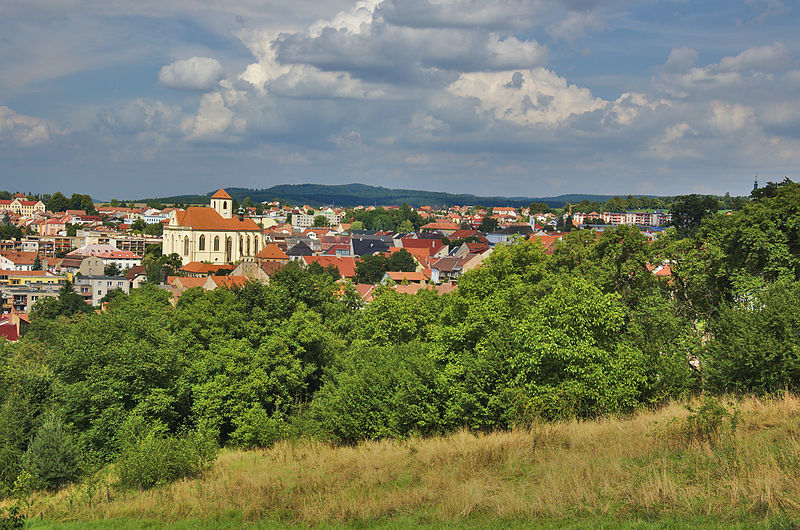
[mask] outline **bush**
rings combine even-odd
[[[713,446],[717,444],[721,439],[734,433],[740,421],[739,410],[731,403],[732,412],[730,411],[714,397],[706,396],[698,408],[686,407],[691,413],[682,421],[677,421],[670,424],[671,428],[669,434],[674,438],[678,438],[684,445],[693,442],[706,442]]]
[[[247,411],[233,420],[237,428],[232,434],[230,439],[232,443],[245,448],[270,447],[285,436],[286,426],[282,418],[270,417],[261,405],[255,404]]]
[[[46,413],[44,421],[33,438],[23,458],[23,467],[33,478],[33,486],[38,489],[56,489],[76,479],[79,475],[79,468],[77,460],[78,452],[76,446],[59,417],[54,413]]]
[[[26,518],[24,514],[21,514],[18,505],[14,505],[7,508],[0,508],[0,530],[5,530],[20,529],[24,527]]]
[[[212,465],[218,452],[218,447],[215,440],[205,432],[199,431],[188,433],[182,436],[168,435],[163,425],[157,424],[147,425],[141,417],[135,417],[127,422],[120,439],[120,453],[117,460],[117,468],[120,486],[127,488],[146,489],[166,484],[178,479],[197,476]]]

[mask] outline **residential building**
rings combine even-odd
[[[94,306],[99,306],[101,299],[111,291],[118,289],[123,291],[126,295],[130,293],[130,281],[124,276],[77,276],[74,281],[74,287],[75,291],[82,295],[87,302]]]

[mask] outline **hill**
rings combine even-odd
[[[38,515],[32,526],[55,526],[70,522],[75,526],[141,528],[170,524],[177,528],[204,527],[237,527],[279,528],[297,525],[347,526],[393,528],[410,527],[528,528],[532,527],[671,528],[795,528],[800,518],[800,427],[797,422],[800,400],[793,394],[770,399],[745,399],[722,413],[719,404],[700,407],[692,414],[680,403],[625,418],[538,424],[510,431],[479,434],[463,431],[444,437],[385,440],[336,447],[317,442],[282,442],[270,449],[254,451],[225,450],[205,476],[143,491],[118,491],[102,481],[72,486],[54,494],[37,494],[28,512]],[[731,423],[730,411],[737,409],[737,422]]]
[[[543,202],[552,207],[562,207],[566,202],[575,203],[585,200],[606,202],[612,195],[571,194],[548,197],[526,197],[478,196],[470,194],[460,194],[379,187],[362,184],[332,185],[310,184],[285,184],[263,189],[253,189],[233,187],[225,187],[226,191],[234,198],[240,201],[247,197],[256,202],[279,200],[293,204],[328,205],[351,207],[362,205],[388,206],[406,203],[416,207],[424,205],[481,205],[489,207],[501,206],[526,207],[532,202]],[[185,195],[147,199],[167,203],[207,203],[214,190],[204,195]]]

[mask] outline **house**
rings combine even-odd
[[[316,263],[325,268],[332,266],[336,267],[340,275],[344,279],[353,279],[355,276],[356,262],[354,257],[319,256],[303,256],[302,258],[305,265],[309,265],[312,263]]]
[[[413,253],[412,249],[423,249],[427,250],[428,254],[431,258],[447,255],[450,248],[442,243],[441,239],[423,238],[413,238],[407,237],[405,238],[401,238],[401,244],[403,248]]]
[[[422,271],[416,272],[392,271],[387,271],[382,279],[380,283],[384,284],[391,280],[396,283],[408,282],[411,283],[425,283],[429,278]]]
[[[30,216],[35,212],[44,212],[46,208],[45,204],[41,201],[33,201],[25,200],[24,197],[15,197],[10,200],[0,200],[0,210],[6,210],[24,216]]]
[[[498,231],[487,234],[488,241],[493,245],[510,241],[516,236],[520,236],[527,237],[534,232],[529,224],[523,224],[521,225],[512,225]]]
[[[292,260],[300,260],[304,256],[310,256],[314,255],[314,251],[309,245],[302,241],[301,241],[291,247],[286,254]]]
[[[38,255],[36,252],[12,251],[4,251],[0,253],[0,269],[5,270],[28,271],[32,271]],[[39,259],[42,269],[47,269],[47,258],[39,256]]]
[[[26,285],[0,286],[0,303],[2,306],[2,313],[20,312],[28,314],[38,300],[45,297],[57,297],[61,288],[58,284],[27,284]]]
[[[479,254],[469,254],[460,257],[450,256],[440,258],[433,263],[431,267],[431,281],[437,285],[444,282],[451,283],[455,281],[466,272],[480,266],[487,257],[491,254],[491,249]]]
[[[125,277],[131,282],[131,288],[140,288],[147,280],[146,267],[142,265],[138,265],[130,268]]]
[[[74,287],[75,291],[82,295],[87,302],[94,306],[99,306],[102,298],[110,292],[118,289],[129,295],[131,282],[124,276],[77,276],[74,281]]]
[[[436,231],[441,233],[448,237],[455,232],[459,230],[459,225],[451,222],[443,221],[433,222],[426,224],[421,227],[421,230],[430,232],[432,231]]]
[[[96,257],[101,259],[104,265],[115,265],[121,269],[128,269],[136,265],[141,265],[141,256],[133,252],[120,250],[109,244],[88,244],[70,252],[65,256],[68,258],[75,258]]]
[[[211,198],[211,207],[190,207],[183,211],[175,210],[170,213],[169,222],[164,226],[163,239],[163,254],[177,253],[184,264],[196,261],[203,261],[211,263],[233,263],[249,257],[253,257],[265,246],[265,238],[262,230],[253,220],[234,216],[232,210],[232,197],[221,188]]]
[[[351,240],[351,256],[362,256],[388,252],[391,247],[391,244],[378,236],[356,236],[354,235]]]
[[[255,256],[255,261],[260,263],[269,262],[274,262],[284,264],[288,262],[291,258],[275,243],[268,244],[260,251]]]

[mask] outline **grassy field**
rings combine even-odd
[[[27,511],[30,527],[115,528],[283,528],[289,526],[404,528],[417,526],[479,528],[691,528],[797,528],[800,521],[800,398],[788,395],[770,400],[744,399],[737,404],[739,423],[731,428],[730,416],[693,414],[679,404],[625,418],[537,425],[511,431],[482,434],[462,432],[441,438],[373,441],[353,447],[337,447],[311,442],[282,443],[265,451],[223,450],[214,467],[202,477],[144,491],[120,491],[114,488],[112,470],[107,480],[73,486],[55,494],[34,496]]]

